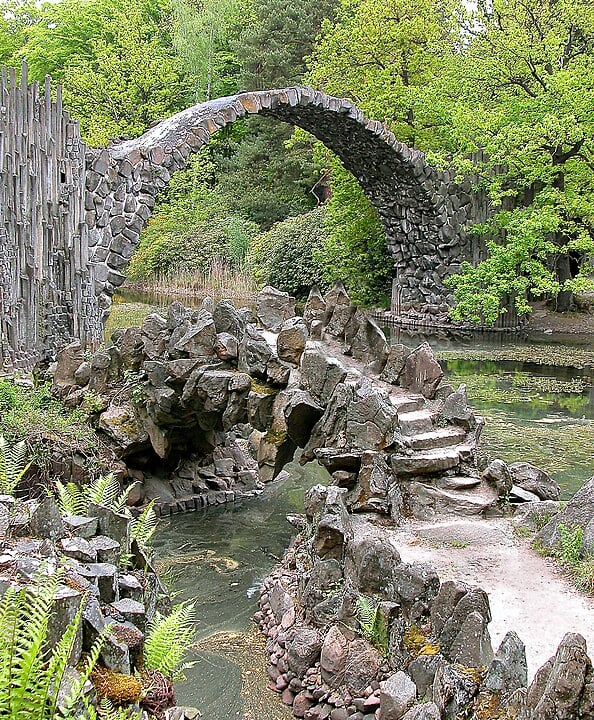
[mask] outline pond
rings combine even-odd
[[[290,476],[285,480],[268,485],[260,496],[199,512],[174,516],[157,533],[154,542],[158,567],[177,595],[174,602],[191,598],[197,605],[197,643],[191,654],[197,665],[186,671],[187,680],[175,686],[178,703],[198,707],[205,720],[225,720],[244,717],[253,720],[276,720],[293,717],[275,695],[265,690],[267,681],[262,640],[250,619],[256,610],[259,584],[287,548],[296,531],[286,520],[286,514],[302,512],[304,491],[316,483],[328,484],[329,474],[313,462],[303,468],[293,462],[287,468]]]

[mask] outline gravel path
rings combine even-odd
[[[489,625],[494,651],[509,630],[515,630],[525,643],[530,677],[556,650],[565,633],[578,632],[584,636],[588,644],[590,655],[594,654],[594,599],[581,594],[570,584],[553,560],[539,556],[530,546],[530,538],[518,538],[510,521],[506,519],[478,519],[451,518],[438,522],[407,522],[404,527],[394,531],[393,538],[405,562],[420,561],[431,563],[437,570],[442,580],[457,579],[483,588],[489,595],[493,620]]]

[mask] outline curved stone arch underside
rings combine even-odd
[[[385,229],[389,249],[394,258],[395,278],[393,303],[403,312],[413,308],[433,314],[444,310],[448,298],[442,280],[458,270],[460,259],[468,254],[467,242],[462,229],[471,209],[471,197],[454,183],[452,172],[438,170],[428,164],[422,153],[403,144],[380,122],[367,119],[353,103],[308,88],[292,87],[285,89],[244,93],[199,104],[162,121],[138,138],[89,152],[86,180],[86,218],[98,292],[108,305],[112,293],[125,281],[125,269],[142,230],[150,217],[158,191],[165,187],[174,172],[185,167],[191,155],[205,145],[216,132],[239,118],[252,114],[267,116],[295,125],[311,133],[339,156],[345,166],[357,179],[377,211]]]

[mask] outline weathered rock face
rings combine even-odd
[[[256,312],[259,320],[263,327],[274,332],[278,332],[281,328],[284,322],[295,316],[295,299],[289,296],[289,294],[275,289],[269,286],[265,286],[258,294],[256,298]]]
[[[277,337],[277,352],[280,359],[295,365],[298,365],[305,348],[308,337],[308,333],[306,325],[303,318],[295,317],[283,322]]]
[[[402,386],[415,392],[419,392],[427,398],[433,398],[438,385],[443,377],[443,371],[436,360],[428,343],[424,343],[410,353],[406,360],[399,381]]]
[[[565,509],[556,514],[537,534],[537,539],[548,547],[553,548],[557,546],[561,539],[561,526],[568,528],[582,528],[582,553],[594,552],[594,477],[591,477],[568,503]]]
[[[516,462],[509,465],[508,469],[511,477],[512,483],[529,492],[534,493],[540,500],[558,500],[560,496],[560,486],[546,472],[527,462]]]
[[[594,695],[592,691],[592,665],[586,653],[586,644],[584,638],[579,635],[570,633],[565,636],[554,657],[538,670],[528,690],[523,708],[519,716],[520,720],[545,720],[549,718],[558,718],[564,720],[591,716],[594,711]]]

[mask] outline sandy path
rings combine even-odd
[[[525,643],[530,677],[554,652],[566,632],[578,632],[585,636],[591,656],[594,652],[594,599],[581,594],[570,585],[552,560],[540,556],[530,548],[530,538],[519,538],[508,519],[486,520],[460,518],[431,523],[423,522],[408,522],[394,533],[394,540],[404,561],[423,561],[431,563],[437,570],[442,580],[457,579],[483,588],[489,595],[492,617],[489,627],[495,651],[507,631],[514,629]]]

